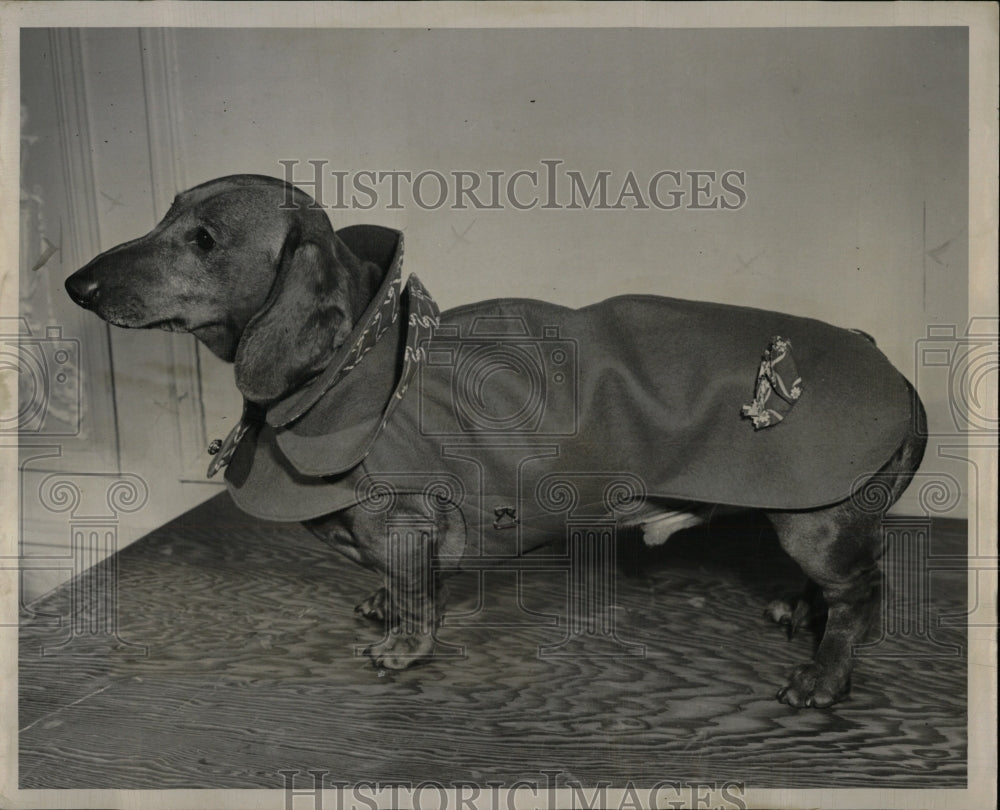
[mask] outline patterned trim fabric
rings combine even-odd
[[[387,335],[397,336],[401,329],[401,313],[406,324],[402,329],[406,336],[402,371],[394,384],[393,394],[386,403],[376,432],[381,430],[402,398],[415,374],[425,350],[421,347],[439,321],[439,309],[416,275],[409,276],[405,287],[401,292],[402,234],[372,226],[356,226],[338,231],[338,237],[346,241],[350,247],[365,250],[365,243],[384,243],[387,238],[394,246],[382,285],[374,299],[342,348],[338,350],[325,371],[300,389],[266,410],[251,402],[245,402],[242,417],[216,451],[206,473],[210,478],[231,462],[238,446],[253,425],[264,421],[279,429],[296,422],[333,388],[343,383],[377,345],[384,352],[389,342]],[[381,356],[376,362],[384,365],[387,359]],[[406,299],[405,308],[400,299]]]

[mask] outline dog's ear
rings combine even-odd
[[[286,238],[281,252],[278,271],[269,296],[262,309],[248,322],[238,345],[234,362],[237,387],[249,401],[264,403],[274,401],[320,371],[334,349],[345,340],[351,328],[346,276],[329,240],[304,240],[294,228]]]

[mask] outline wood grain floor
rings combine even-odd
[[[685,533],[653,552],[623,537],[614,612],[620,639],[645,645],[644,657],[616,656],[617,646],[592,638],[565,657],[539,657],[539,645],[555,645],[566,633],[550,616],[565,616],[566,575],[550,572],[524,573],[520,589],[513,570],[453,579],[450,619],[439,630],[440,641],[464,649],[465,658],[440,659],[401,673],[378,672],[355,649],[379,638],[380,627],[353,614],[353,606],[380,585],[378,578],[334,554],[298,526],[265,523],[242,515],[223,494],[174,521],[44,600],[22,622],[19,683],[20,787],[130,789],[283,787],[280,770],[326,770],[332,780],[537,780],[544,769],[558,770],[563,781],[651,784],[660,779],[745,782],[749,787],[961,787],[966,777],[966,666],[964,629],[934,626],[932,640],[913,633],[895,637],[857,665],[851,699],[827,711],[795,711],[774,701],[774,692],[788,670],[811,656],[814,634],[805,632],[790,640],[762,615],[766,601],[800,587],[800,576],[764,523],[751,516]],[[117,642],[70,631],[74,592],[96,616],[111,565],[117,565]],[[929,616],[966,611],[964,570],[931,575]],[[931,537],[932,554],[965,554],[964,523],[935,523]]]

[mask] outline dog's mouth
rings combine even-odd
[[[108,316],[104,318],[111,325],[123,328],[138,329],[158,329],[171,332],[186,332],[190,330],[183,320],[179,318],[169,318],[161,319],[145,322],[138,322],[134,319],[124,317]]]
[[[143,324],[138,328],[149,329],[158,329],[163,331],[174,332],[192,333],[197,334],[205,330],[210,330],[221,325],[213,322],[195,325],[189,324],[186,320],[179,318],[165,318]]]
[[[194,330],[189,328],[185,322],[180,319],[165,319],[148,325],[144,328],[153,328],[171,332],[189,332]]]
[[[175,333],[191,334],[206,345],[214,353],[223,359],[231,361],[235,351],[235,340],[230,329],[221,321],[212,321],[192,325],[188,320],[177,317],[160,318],[149,320],[133,317],[124,313],[98,313],[101,318],[112,326],[131,329],[158,330]]]
[[[177,317],[169,318],[159,318],[148,320],[140,314],[130,312],[128,308],[116,308],[110,312],[100,306],[90,308],[95,314],[107,323],[118,328],[133,329],[160,329],[166,331],[177,332],[190,331],[183,319]]]

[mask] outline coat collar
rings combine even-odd
[[[303,415],[328,391],[349,373],[397,321],[399,314],[403,249],[403,235],[398,231],[374,225],[362,225],[343,228],[336,235],[358,259],[375,263],[384,273],[382,284],[355,325],[350,335],[334,353],[325,369],[303,385],[267,407],[267,423],[277,428],[290,424]]]
[[[379,226],[363,225],[341,228],[337,237],[362,261],[372,261],[385,271],[382,284],[348,337],[320,373],[282,399],[265,407],[245,401],[243,417],[216,452],[207,472],[210,478],[230,463],[238,445],[252,425],[266,425],[273,430],[279,447],[302,472],[321,475],[337,474],[361,461],[404,393],[424,355],[420,345],[438,323],[439,309],[416,276],[411,274],[402,290],[403,237],[400,232]]]

